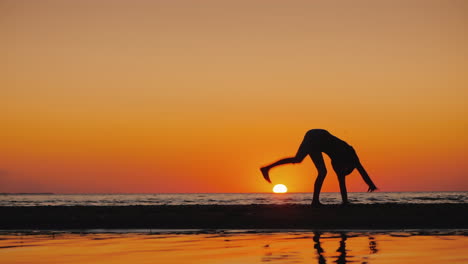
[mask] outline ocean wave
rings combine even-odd
[[[229,205],[270,204],[310,204],[312,199],[312,193],[290,193],[278,195],[268,193],[240,194],[223,194],[218,193],[214,194],[108,194],[62,195],[57,194],[53,195],[48,194],[40,195],[0,195],[0,206],[92,206],[123,206],[146,205]],[[349,199],[352,203],[360,204],[383,203],[464,203],[468,202],[468,192],[404,192],[402,193],[348,193]],[[321,193],[321,202],[325,204],[337,204],[341,203],[341,195],[338,193]]]

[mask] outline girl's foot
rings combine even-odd
[[[269,182],[270,184],[271,182],[271,181],[269,177],[269,168],[265,167],[261,167],[263,168],[260,168],[262,174],[265,180]]]
[[[312,201],[311,206],[315,208],[323,206],[324,205],[319,202],[313,202]]]

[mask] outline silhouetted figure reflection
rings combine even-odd
[[[340,264],[344,264],[348,262],[347,259],[346,242],[347,238],[346,233],[343,232],[339,234],[341,238],[339,247],[336,251],[340,253],[335,262],[336,263]],[[323,255],[324,251],[321,245],[320,241],[321,233],[319,232],[314,232],[313,242],[314,241],[315,242],[314,247],[316,249],[318,256],[318,263],[321,264],[326,264],[326,260],[324,256]]]
[[[372,236],[370,236],[368,237],[369,241],[369,253],[370,255],[378,253],[377,242],[376,242],[374,237]],[[363,264],[368,264],[368,262],[367,260],[370,259],[366,256],[365,258],[364,256],[365,261],[361,262]]]
[[[314,247],[316,249],[318,256],[318,263],[321,264],[326,264],[326,261],[323,255],[324,250],[323,249],[321,246],[320,242],[320,238],[321,234],[320,232],[315,232],[314,234],[313,241],[315,242]]]
[[[338,249],[337,250],[340,254],[335,262],[339,264],[344,264],[347,262],[346,257],[347,257],[346,244],[347,237],[345,233],[343,232],[341,233],[340,234],[341,239],[340,241],[340,245]]]
[[[369,237],[369,244],[370,254],[374,254],[378,253],[377,244],[377,242],[376,242],[374,237],[370,236]]]
[[[269,171],[274,167],[285,164],[294,164],[302,162],[307,155],[309,155],[317,169],[318,173],[314,186],[314,191],[312,205],[316,206],[320,205],[319,197],[323,182],[326,176],[327,172],[322,153],[326,153],[330,158],[332,162],[332,166],[338,178],[343,204],[348,204],[347,192],[345,178],[348,175],[355,169],[357,169],[368,186],[368,192],[374,192],[377,188],[368,175],[361,163],[353,147],[349,145],[344,141],[334,136],[327,131],[322,129],[312,129],[307,132],[295,156],[281,159],[267,166],[261,168],[262,175],[267,181],[271,183],[269,175]]]

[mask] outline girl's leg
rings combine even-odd
[[[283,165],[286,164],[294,164],[302,162],[304,159],[309,153],[308,144],[306,140],[306,138],[305,137],[299,148],[295,156],[293,157],[289,157],[281,159],[267,166],[263,167],[260,169],[264,178],[269,182],[271,183],[271,181],[269,177],[269,170],[277,166]]]
[[[324,161],[323,156],[321,152],[314,152],[309,154],[313,162],[317,169],[318,173],[314,186],[314,191],[313,196],[312,205],[316,206],[320,205],[319,197],[322,186],[327,173],[327,170]]]
[[[345,181],[346,175],[342,174],[340,175],[338,175],[339,184],[340,188],[340,192],[342,197],[342,204],[345,205],[349,204],[348,200],[346,184]]]
[[[342,200],[343,205],[349,204],[348,200],[346,184],[345,179],[346,181],[346,176],[350,174],[354,169],[355,168],[355,164],[349,161],[343,162],[339,162],[335,160],[332,160],[332,165],[335,172],[338,178]]]

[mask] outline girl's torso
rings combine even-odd
[[[332,160],[337,160],[347,158],[354,151],[352,147],[344,141],[338,138],[330,133],[326,130],[322,129],[312,129],[307,132],[305,137],[312,151],[318,151],[326,153]]]

